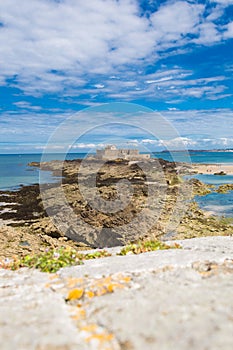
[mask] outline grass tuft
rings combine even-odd
[[[79,265],[83,264],[84,260],[96,259],[111,256],[111,254],[105,250],[101,250],[88,253],[81,253],[71,248],[63,248],[48,250],[39,254],[31,255],[27,255],[21,258],[16,257],[12,260],[5,263],[0,263],[0,267],[7,269],[16,270],[23,267],[32,268],[38,269],[43,272],[55,273],[60,269],[65,267]],[[172,245],[168,245],[158,240],[149,240],[145,241],[140,241],[124,246],[118,254],[122,256],[130,254],[138,254],[158,250],[181,248],[179,244],[175,243]]]
[[[72,249],[64,248],[58,249],[52,249],[42,253],[33,255],[27,255],[19,259],[15,259],[9,266],[12,270],[16,270],[22,267],[25,267],[38,269],[44,272],[48,272],[53,273],[66,266],[79,265],[83,263],[79,258],[76,251]]]
[[[149,240],[147,241],[141,241],[134,243],[128,245],[122,248],[118,255],[138,254],[148,252],[157,250],[174,249],[178,249],[182,248],[179,244],[175,243],[172,245],[168,245],[158,240]]]
[[[111,256],[111,254],[104,250],[102,251],[98,251],[91,253],[85,253],[87,254],[80,253],[73,249],[69,248],[61,248],[57,249],[52,249],[42,253],[33,255],[27,255],[21,258],[15,258],[4,266],[1,267],[16,270],[23,267],[39,269],[40,271],[45,272],[55,273],[61,268],[70,266],[79,265],[83,264],[83,260],[95,259],[108,256]]]

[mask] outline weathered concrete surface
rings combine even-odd
[[[2,350],[20,349],[24,350],[77,349],[149,350],[153,349],[210,350],[232,350],[233,339],[233,237],[207,237],[207,238],[178,241],[185,249],[160,251],[133,256],[103,258],[98,260],[86,261],[84,265],[61,270],[55,276],[25,269],[15,272],[0,270],[0,337]],[[116,252],[118,248],[110,250]]]
[[[35,271],[23,269],[17,272],[0,271],[1,280],[0,305],[0,334],[1,344],[0,348],[3,350],[11,350],[16,349],[20,350],[33,349],[43,350],[52,349],[72,349],[85,348],[79,341],[77,331],[70,318],[69,311],[61,295],[53,292],[44,286],[49,280],[49,276],[45,274]]]
[[[171,250],[167,250],[145,253],[147,254],[120,256],[115,256],[99,260],[93,261],[90,260],[85,262],[85,266],[73,267],[61,271],[61,276],[72,276],[81,277],[83,273],[95,276],[100,276],[104,274],[109,274],[121,272],[136,272],[153,271],[166,266],[181,267],[191,266],[192,262],[200,260],[200,261],[207,260],[214,260],[222,262],[228,257],[233,258],[233,237],[226,237],[221,236],[217,237],[210,237],[196,238],[180,241],[180,240],[168,242],[168,243],[172,243],[176,242],[182,245],[183,249]],[[113,253],[119,252],[121,248],[117,247],[106,249]]]

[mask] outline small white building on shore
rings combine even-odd
[[[129,160],[143,160],[150,159],[150,154],[140,154],[138,149],[119,149],[114,145],[109,145],[104,148],[105,149],[97,150],[96,149],[96,154],[95,158],[103,160],[111,160],[119,158]]]

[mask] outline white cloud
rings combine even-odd
[[[143,144],[158,145],[160,141],[152,139],[144,139],[140,142]],[[139,144],[139,141],[138,142]]]
[[[26,101],[18,101],[20,102],[15,102],[14,105],[21,109],[32,110],[37,111],[42,110],[42,107],[41,106],[37,106],[33,105],[30,103]]]
[[[171,149],[180,147],[184,145],[189,148],[233,148],[233,110],[227,109],[216,109],[212,110],[167,110],[160,113],[178,132],[159,137],[162,139],[152,138],[151,134],[145,133],[144,128],[147,122],[147,130],[152,130],[148,126],[148,121],[139,113],[136,117],[141,128],[136,129],[130,126],[130,115],[126,114],[119,118],[120,125],[112,125],[111,123],[117,119],[108,112],[108,125],[102,125],[100,121],[106,120],[105,115],[95,111],[88,110],[80,112],[80,116],[82,123],[82,128],[85,132],[72,147],[73,150],[89,148],[100,147],[107,142],[128,142],[135,145],[143,145],[149,148],[161,149],[166,146]],[[19,145],[18,152],[22,148],[20,144],[25,142],[30,143],[35,143],[35,138],[38,145],[38,150],[45,145],[51,135],[60,123],[68,118],[70,114],[62,114],[58,113],[48,114],[37,112],[24,111],[20,114],[15,112],[9,113],[2,113],[0,123],[0,137],[1,143],[11,142]],[[78,114],[74,124],[69,125],[71,131],[75,134],[79,135],[78,120]],[[149,125],[154,125],[156,113],[153,115]],[[61,142],[61,146],[68,141],[62,135]],[[93,126],[99,124],[97,128],[92,130]],[[70,144],[70,134],[68,134],[69,142]],[[36,145],[30,149],[34,150]],[[135,119],[135,112],[133,116]],[[2,144],[0,148],[2,150]]]
[[[125,84],[120,80],[106,80],[104,83],[106,88],[102,90],[108,98],[116,98],[131,101],[135,99],[142,98],[155,101],[158,100],[163,100],[170,101],[178,96],[184,100],[188,97],[195,98],[203,98],[211,100],[224,98],[228,96],[226,82],[228,77],[222,76],[214,76],[206,78],[193,79],[191,70],[185,70],[177,67],[174,69],[168,69],[160,70],[155,73],[146,75],[138,75],[137,81],[132,81],[132,84]]]
[[[71,145],[70,144],[70,148],[73,149],[79,149],[94,148],[98,146],[99,147],[101,146],[94,144],[96,143],[77,143],[79,144]]]
[[[220,139],[212,138],[206,138],[178,137],[173,139],[165,140],[159,140],[147,139],[140,141],[138,141],[138,145],[143,144],[147,145],[150,149],[157,150],[157,151],[165,149],[173,150],[196,149],[216,149],[233,148],[233,138],[218,138]]]
[[[162,115],[168,119],[174,126],[177,129],[181,136],[186,137],[190,135],[196,139],[220,139],[224,138],[231,139],[233,138],[233,109],[214,109],[212,110],[200,110],[178,111],[170,111],[162,112]]]
[[[113,70],[113,66],[136,62],[140,58],[146,57],[151,51],[153,40],[149,33],[145,36],[148,29],[148,24],[145,18],[139,18],[137,8],[137,2],[128,0],[120,1],[108,0],[106,4],[104,0],[92,0],[91,2],[75,1],[70,0],[59,3],[47,0],[21,1],[19,6],[16,0],[6,0],[0,4],[1,15],[0,19],[5,26],[0,30],[1,58],[1,69],[3,76],[8,77],[17,75],[20,83],[27,89],[27,83],[32,77],[30,93],[33,87],[36,91],[36,84],[41,91],[55,92],[61,90],[63,85],[70,85],[70,78],[79,77],[87,73],[107,73]],[[57,74],[50,73],[53,69]],[[74,84],[78,85],[76,80]]]
[[[192,138],[182,137],[178,137],[170,140],[160,140],[158,144],[158,146],[160,146],[171,149],[181,149],[184,147],[193,147],[197,146],[197,142],[191,139]]]
[[[95,84],[94,87],[98,88],[96,89],[100,89],[104,88],[104,85],[102,84]]]
[[[224,33],[224,37],[228,39],[229,38],[233,38],[233,21],[229,23],[228,24],[226,27],[226,31]]]
[[[47,142],[48,138],[59,124],[71,114],[67,113],[42,113],[36,110],[31,112],[31,109],[22,109],[21,112],[12,111],[2,112],[0,122],[0,138],[1,142],[14,142],[19,143],[27,141],[28,142],[35,142],[35,140],[39,143],[43,142]]]
[[[183,1],[176,1],[175,3],[162,5],[160,9],[151,16],[151,20],[153,24],[157,41],[161,43],[162,46],[172,42],[179,40],[187,34],[196,33],[197,29],[196,27],[200,21],[200,17],[203,13],[204,9],[204,5],[192,5],[187,2]]]
[[[37,96],[47,93],[56,93],[63,92],[76,95],[89,94],[91,100],[96,93],[111,93],[112,98],[122,96],[121,89],[116,90],[117,84],[110,85],[110,81],[121,81],[122,88],[128,89],[135,88],[134,96],[139,96],[149,91],[142,86],[137,86],[138,79],[143,73],[143,67],[147,64],[153,64],[160,58],[172,54],[171,48],[181,54],[187,52],[185,44],[211,45],[223,39],[221,24],[217,26],[214,21],[221,13],[221,9],[216,6],[205,20],[203,16],[206,6],[188,1],[164,2],[157,11],[146,16],[141,16],[138,0],[93,0],[89,1],[75,0],[58,1],[50,0],[21,0],[19,5],[19,0],[5,0],[0,2],[0,22],[4,23],[0,30],[0,44],[1,48],[0,63],[0,83],[4,84],[5,79],[14,78],[16,82],[11,84],[24,90],[26,94]],[[168,80],[173,80],[173,75],[155,78],[145,77],[147,84],[158,83]],[[232,27],[229,23],[224,34],[225,39],[232,37]],[[229,4],[229,1],[217,1],[222,4]],[[98,81],[99,76],[104,77],[103,82]],[[87,88],[91,82],[93,90]]]
[[[221,34],[218,30],[216,25],[215,24],[211,22],[206,22],[208,23],[204,23],[199,26],[199,37],[196,39],[194,39],[194,42],[198,44],[208,45],[212,45],[215,42],[217,42],[221,40],[222,39],[222,35]]]

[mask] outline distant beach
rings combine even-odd
[[[193,164],[193,168],[195,172],[196,170],[198,174],[216,174],[223,173],[227,175],[233,175],[233,164],[227,164],[221,163],[223,164]]]

